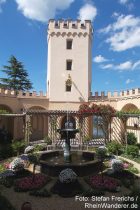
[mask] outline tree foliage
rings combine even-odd
[[[134,133],[130,132],[131,133],[127,133],[127,143],[130,145],[136,145],[137,141],[137,138]]]
[[[0,78],[0,87],[6,89],[11,89],[17,91],[17,92],[21,90],[24,91],[32,89],[32,84],[28,78],[28,74],[26,70],[24,69],[24,65],[13,56],[11,56],[8,62],[10,64],[8,65],[3,66],[3,70],[0,71],[4,72],[7,76],[6,78]]]

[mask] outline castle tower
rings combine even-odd
[[[69,20],[66,21],[62,20],[57,21],[53,20],[50,20],[48,26],[48,48],[47,81],[47,87],[48,97],[50,102],[63,102],[67,101],[76,102],[87,102],[90,94],[91,88],[91,56],[92,34],[92,26],[90,21],[86,20],[84,23],[79,20],[75,21]]]

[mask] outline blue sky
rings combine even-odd
[[[46,92],[47,59],[47,23],[50,18],[63,19],[69,18],[74,19],[81,18],[82,20],[87,19],[91,19],[94,29],[92,53],[92,91],[110,91],[119,90],[117,91],[140,87],[139,83],[140,79],[140,0],[52,0],[0,0],[0,69],[2,69],[2,66],[7,64],[8,59],[12,55],[16,56],[18,60],[24,63],[25,69],[27,69],[35,90],[39,91],[42,90]],[[0,70],[0,77],[4,77],[5,76]]]

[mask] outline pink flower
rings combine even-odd
[[[103,177],[100,175],[95,175],[97,176],[93,176],[90,178],[90,182],[93,187],[100,188],[105,188],[107,190],[115,190],[119,184],[118,180],[115,179],[110,177],[104,176]]]
[[[128,163],[124,163],[123,166],[126,170],[129,166],[129,164]]]

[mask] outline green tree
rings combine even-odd
[[[20,140],[18,141],[13,141],[12,146],[13,152],[16,153],[16,154],[18,157],[20,153],[24,152],[25,146],[26,148],[26,144],[25,140]]]
[[[131,133],[127,133],[127,141],[128,145],[136,145],[137,141],[137,138],[134,133],[130,132]]]
[[[24,91],[32,89],[32,84],[28,78],[28,74],[26,70],[24,69],[24,65],[13,56],[12,55],[9,61],[8,60],[9,65],[3,66],[3,70],[0,71],[4,72],[7,76],[6,78],[0,78],[1,84],[0,82],[0,87],[2,88],[15,90],[17,92],[21,90]]]

